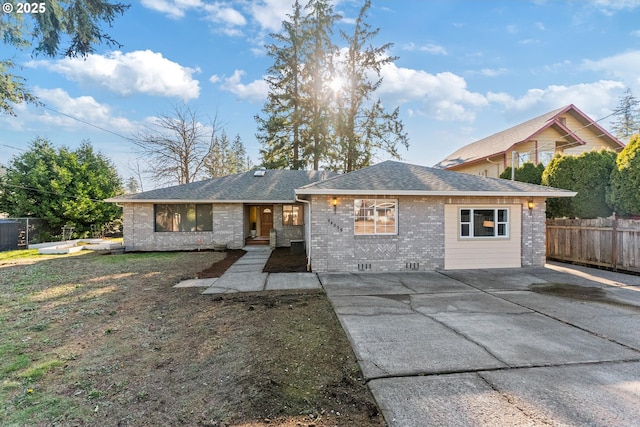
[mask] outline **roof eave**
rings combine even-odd
[[[457,191],[405,190],[355,190],[333,189],[306,189],[303,191],[296,190],[296,195],[324,195],[339,196],[343,195],[364,196],[379,196],[383,195],[394,196],[443,196],[450,197],[457,196],[496,197],[574,197],[578,192],[566,191]]]
[[[285,204],[294,203],[296,199],[278,200],[244,200],[240,199],[236,200],[223,200],[219,199],[215,200],[207,199],[148,199],[110,198],[105,200],[105,202],[114,203],[144,203],[167,204],[182,204],[187,203],[210,204]]]

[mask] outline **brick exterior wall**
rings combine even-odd
[[[385,198],[398,200],[398,234],[391,236],[354,236],[354,216],[353,209],[355,197],[349,196],[338,197],[338,204],[334,212],[331,196],[312,196],[311,241],[312,248],[311,263],[314,272],[342,271],[346,272],[367,271],[399,271],[443,269],[445,252],[444,223],[445,219],[444,204],[478,204],[491,205],[518,204],[522,206],[522,223],[510,226],[521,226],[522,266],[543,266],[545,261],[545,198],[535,198],[535,207],[530,215],[526,205],[528,199],[513,197],[506,198],[488,197],[419,197],[402,196]]]
[[[398,234],[379,236],[354,236],[354,197],[344,196],[339,197],[335,213],[329,196],[313,196],[312,201],[311,237],[312,241],[312,268],[314,272],[335,271],[403,271],[409,268],[430,269],[442,268],[444,264],[444,237],[443,233],[444,209],[444,199],[401,197],[386,197],[398,200]]]
[[[339,196],[335,214],[331,196],[312,196],[311,241],[312,251],[311,256],[312,269],[316,272],[339,271],[349,272],[364,271],[399,271],[443,269],[445,253],[444,222],[444,204],[483,204],[487,205],[518,204],[522,205],[521,238],[521,256],[522,266],[543,266],[545,262],[546,243],[545,212],[545,198],[534,198],[535,206],[531,213],[526,205],[528,199],[521,198],[419,197],[385,197],[398,200],[398,234],[390,236],[354,236],[354,196]],[[213,232],[154,232],[154,205],[149,203],[126,203],[123,207],[123,223],[124,243],[127,251],[159,251],[211,249],[215,243],[227,243],[229,248],[242,248],[250,226],[245,218],[246,208],[241,204],[213,204]],[[274,209],[274,227],[277,233],[277,246],[290,246],[290,241],[305,239],[305,226],[282,226],[282,205],[275,204]]]
[[[213,232],[154,232],[154,205],[150,203],[125,203],[123,207],[123,227],[124,243],[126,251],[161,251],[184,250],[212,249],[215,243],[226,243],[230,249],[242,248],[244,244],[245,230],[243,204],[213,204]]]
[[[544,266],[546,259],[546,200],[543,198],[534,198],[534,208],[531,212],[527,207],[527,200],[523,200],[522,229],[522,249],[521,258],[523,267],[528,266]]]
[[[273,227],[276,231],[276,247],[289,247],[291,240],[304,240],[304,225],[297,226],[283,225],[283,204],[276,204],[273,208],[274,215],[273,218]],[[304,214],[302,218],[306,218]],[[302,206],[304,205],[296,204]]]

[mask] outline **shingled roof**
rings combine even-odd
[[[282,170],[258,170],[195,182],[133,194],[129,194],[108,199],[107,202],[125,203],[129,202],[152,203],[206,203],[292,203],[295,199],[294,189],[315,182],[335,176],[334,172],[320,171]]]
[[[386,161],[369,167],[308,185],[295,190],[296,194],[303,195],[323,194],[332,195],[386,195],[481,196],[570,197],[575,196],[575,192],[549,187],[495,178],[490,178],[415,165],[394,161]]]
[[[447,168],[487,158],[506,152],[516,144],[533,139],[540,133],[550,127],[556,128],[568,141],[577,145],[586,144],[572,130],[567,128],[557,117],[570,112],[583,126],[592,126],[597,129],[602,138],[607,139],[612,146],[622,146],[624,145],[572,104],[549,112],[520,124],[487,137],[462,147],[448,156],[436,165],[437,168]]]

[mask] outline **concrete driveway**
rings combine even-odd
[[[320,279],[352,344],[370,388],[389,426],[462,425],[637,425],[640,413],[640,277],[608,274],[594,282],[588,269],[580,276],[552,266],[547,268],[369,274],[319,274]]]

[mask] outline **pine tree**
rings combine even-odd
[[[302,47],[305,42],[302,26],[301,6],[297,0],[293,6],[293,14],[287,15],[290,21],[283,21],[283,33],[270,35],[275,39],[275,43],[266,46],[268,55],[273,58],[274,63],[268,70],[267,82],[269,86],[269,93],[263,111],[267,118],[255,117],[258,124],[259,133],[256,135],[262,146],[261,153],[263,165],[269,168],[281,168],[304,169],[305,163],[301,158],[301,148],[300,93],[302,54]]]
[[[38,12],[29,14],[7,13],[0,14],[0,37],[5,44],[20,50],[25,50],[35,45],[34,54],[42,54],[53,59],[61,53],[66,57],[84,57],[93,52],[95,45],[104,43],[108,46],[122,46],[101,28],[103,24],[111,25],[118,15],[122,15],[131,6],[121,3],[113,3],[101,0],[59,0],[35,3],[29,3],[33,7],[41,7]],[[0,57],[0,113],[15,115],[12,104],[23,102],[37,103],[37,99],[27,88],[25,79],[12,73],[15,64],[9,59]],[[17,3],[12,1],[4,3],[9,5]],[[61,45],[68,42],[66,46]]]
[[[235,137],[234,141],[230,143],[227,133],[223,131],[219,137],[214,135],[211,150],[205,161],[205,167],[210,177],[219,177],[244,172],[249,170],[247,160],[246,150],[239,135]]]
[[[395,158],[400,158],[397,148],[399,144],[408,148],[408,137],[399,118],[399,109],[388,114],[379,99],[372,101],[372,96],[383,81],[379,76],[383,65],[393,62],[397,57],[388,56],[387,51],[393,45],[389,43],[374,48],[370,43],[380,29],[371,30],[370,25],[365,22],[371,2],[367,0],[361,9],[352,36],[341,30],[341,36],[349,45],[346,57],[341,63],[337,74],[340,84],[335,87],[337,103],[334,125],[338,143],[334,148],[333,158],[335,162],[333,168],[348,172],[365,167],[370,165],[374,151],[381,149]],[[371,81],[370,76],[374,74],[378,76],[377,80]]]
[[[331,129],[331,86],[334,76],[334,59],[338,53],[338,48],[332,41],[333,25],[341,17],[334,13],[331,4],[326,0],[312,0],[304,7],[308,12],[304,19],[304,29],[308,42],[304,46],[304,55],[305,61],[302,70],[302,83],[301,87],[302,99],[302,119],[305,124],[303,138],[306,142],[303,156],[310,161],[314,170],[319,170],[320,162],[325,159],[328,151],[333,141]]]
[[[640,110],[638,106],[640,103],[632,94],[631,89],[627,88],[621,97],[619,105],[614,114],[616,119],[612,126],[613,133],[620,139],[628,140],[633,134],[640,132]]]
[[[228,158],[228,163],[229,173],[232,174],[244,172],[247,170],[246,166],[246,157],[247,155],[246,150],[239,135],[237,135],[231,145]]]
[[[296,0],[293,12],[283,24],[283,33],[272,35],[277,43],[267,46],[268,54],[274,58],[274,64],[268,71],[269,94],[263,110],[264,117],[257,116],[262,162],[265,167],[299,169],[310,166],[317,170],[322,164],[336,170],[351,171],[371,164],[376,152],[383,151],[395,158],[400,158],[399,146],[408,147],[408,139],[397,108],[390,113],[374,95],[381,83],[381,67],[397,59],[386,55],[391,43],[372,48],[371,41],[378,33],[365,22],[371,1],[366,1],[360,12],[352,35],[341,32],[342,39],[347,43],[346,54],[341,56],[339,47],[333,41],[333,27],[340,18],[328,0],[310,0],[304,10]],[[371,75],[378,75],[377,79],[370,81]]]
[[[230,165],[230,147],[229,140],[226,134],[223,130],[220,137],[214,135],[212,138],[211,149],[205,160],[205,168],[210,177],[217,177],[229,175]]]

